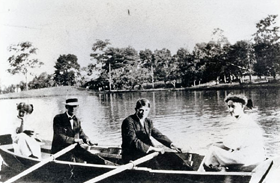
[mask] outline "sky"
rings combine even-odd
[[[81,0],[0,0],[0,86],[8,86],[12,84],[17,84],[24,79],[23,75],[12,75],[7,72],[9,65],[7,60],[11,53],[7,49],[10,45],[28,41],[32,43],[34,47],[38,48],[36,57],[45,64],[39,69],[32,70],[37,76],[44,71],[51,75],[54,71],[54,65],[59,56],[65,54],[75,54],[78,58],[78,63],[83,67],[92,62],[90,55],[92,46],[98,38],[100,40],[110,39],[111,46],[120,48],[131,46],[138,51],[146,49],[150,49],[153,51],[157,49],[168,48],[174,55],[179,48],[185,48],[192,50],[196,43],[207,42],[211,40],[213,31],[216,27],[222,29],[224,36],[228,38],[229,42],[233,45],[236,41],[252,39],[252,34],[256,32],[256,23],[265,18],[270,14],[280,14],[280,0]],[[280,25],[280,16],[276,19],[278,27]]]

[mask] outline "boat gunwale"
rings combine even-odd
[[[19,157],[25,159],[27,159],[33,161],[38,162],[38,163],[42,161],[44,159],[38,159],[27,157],[22,155],[16,154],[8,149],[4,147],[3,149],[3,146],[9,146],[7,145],[0,145],[0,149],[5,152],[15,157]]]
[[[168,174],[187,175],[196,175],[205,176],[203,175],[214,176],[216,175],[221,176],[252,176],[253,172],[201,172],[195,171],[175,170],[167,170],[161,169],[163,170],[157,170],[146,167],[140,167],[136,166],[138,167],[134,167],[130,170],[137,171],[145,171],[150,173],[161,174]],[[76,166],[86,167],[97,168],[114,169],[122,165],[105,165],[86,163],[80,163],[67,161],[55,160],[55,158],[52,162],[54,163],[61,164]],[[16,158],[18,157],[30,160],[38,163],[44,159],[39,160],[37,159],[31,158],[16,154],[8,149],[7,150],[4,146],[8,147],[8,145],[0,145],[0,149],[6,153]]]

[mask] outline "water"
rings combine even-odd
[[[255,89],[251,90],[236,90],[226,91],[222,90],[216,91],[171,91],[143,92],[123,93],[92,95],[82,95],[78,97],[81,104],[78,110],[77,116],[81,119],[83,129],[93,142],[97,142],[101,145],[121,146],[121,124],[124,118],[134,113],[135,104],[136,100],[143,97],[149,99],[152,105],[150,116],[154,122],[154,126],[180,146],[184,148],[191,146],[194,152],[205,153],[209,144],[220,140],[224,136],[231,123],[224,100],[225,96],[230,92],[239,93],[243,93],[247,96],[252,99],[255,106],[253,110],[247,111],[264,130],[264,134],[267,157],[272,157],[280,154],[280,89]],[[31,114],[30,118],[35,129],[43,139],[52,140],[53,133],[52,126],[54,116],[65,111],[64,101],[66,97],[44,97],[42,98],[34,98],[18,99],[0,100],[1,121],[0,134],[5,134],[9,132],[12,121],[17,116],[16,103],[23,102],[32,103],[35,111]]]

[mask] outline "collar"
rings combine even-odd
[[[76,116],[75,115],[71,116],[67,113],[69,112],[66,112],[67,117],[71,119],[72,119]]]
[[[17,116],[19,120],[20,119],[22,123],[23,121],[23,117]]]
[[[143,128],[145,123],[145,122],[147,118],[140,120],[142,119],[138,119],[140,118],[135,114],[137,113],[134,114],[135,118],[136,120],[137,118],[137,120],[141,125],[142,123]]]
[[[239,119],[243,118],[244,114],[245,113],[239,115],[237,116],[238,117],[234,116],[236,120],[241,120]]]

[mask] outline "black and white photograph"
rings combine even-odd
[[[0,0],[0,183],[152,183],[279,183],[280,179],[280,5],[280,0],[98,0]]]

